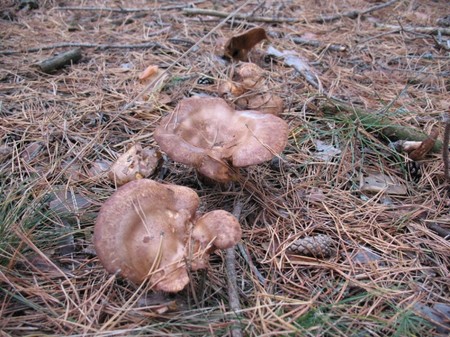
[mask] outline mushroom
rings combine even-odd
[[[222,98],[198,98],[194,97],[181,100],[173,112],[164,118],[154,132],[154,137],[160,147],[164,151],[174,160],[194,167],[202,174],[218,182],[228,182],[234,178],[233,167],[245,167],[261,163],[271,159],[286,147],[288,134],[288,126],[286,122],[271,114],[265,114],[255,110],[241,111],[235,111]]]
[[[112,165],[108,177],[112,180],[119,186],[123,185],[133,180],[150,177],[149,176],[153,173],[157,166],[161,155],[154,149],[144,148],[139,144],[135,144],[127,150],[124,154],[120,155],[116,162]]]
[[[264,71],[258,65],[251,63],[241,63],[238,67],[233,81],[225,81],[220,84],[218,90],[221,95],[228,95],[236,99],[235,103],[239,108],[244,109],[257,110],[266,113],[270,113],[276,115],[280,114],[283,110],[283,102],[281,98],[271,92],[267,81],[264,77]]]
[[[189,280],[186,264],[188,260],[192,270],[207,268],[208,255],[215,250],[229,248],[235,245],[241,239],[241,228],[236,218],[228,212],[219,210],[210,212],[200,216],[196,213],[200,200],[197,194],[190,188],[175,185],[163,184],[147,179],[140,179],[128,183],[122,186],[102,205],[94,226],[94,245],[99,259],[109,273],[118,273],[135,283],[141,283],[148,278],[153,289],[169,292],[179,292],[188,284]]]

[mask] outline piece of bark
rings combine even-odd
[[[412,160],[417,161],[423,158],[433,147],[436,141],[439,134],[439,132],[437,129],[433,129],[429,137],[426,138],[417,149],[413,150],[409,155],[409,156]]]
[[[80,47],[57,55],[41,62],[37,66],[42,72],[47,73],[51,73],[57,70],[62,68],[66,65],[75,63],[80,60],[82,56]]]

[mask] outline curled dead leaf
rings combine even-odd
[[[265,29],[260,27],[258,27],[249,30],[239,35],[234,36],[227,41],[225,45],[224,56],[228,58],[232,59],[236,61],[248,61],[248,54],[251,49],[257,44],[263,40],[268,39]]]
[[[139,76],[139,78],[140,82],[144,82],[147,80],[148,80],[157,74],[159,69],[158,66],[154,65],[149,65]]]

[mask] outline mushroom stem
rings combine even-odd
[[[237,316],[241,310],[237,285],[236,264],[235,251],[235,247],[231,247],[226,249],[225,265],[227,274],[228,284],[228,293],[230,310],[234,312]],[[243,335],[239,323],[237,319],[232,319],[231,336],[234,337],[242,337]],[[234,206],[232,213],[238,220],[242,211],[243,205],[242,201],[238,200]]]

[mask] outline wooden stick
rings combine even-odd
[[[235,247],[233,247],[226,249],[225,264],[227,274],[228,286],[228,293],[230,310],[234,312],[237,316],[241,310],[237,285],[236,264],[235,251]],[[231,334],[232,337],[243,337],[242,331],[237,320],[233,319],[232,321]],[[243,206],[243,202],[237,201],[234,207],[232,214],[239,220],[240,216]]]
[[[254,16],[242,14],[233,15],[234,19],[243,20],[254,22],[273,23],[291,23],[304,22],[304,20],[299,18],[274,18],[268,17]],[[187,15],[201,15],[212,16],[216,17],[225,18],[229,16],[229,13],[225,12],[218,11],[206,9],[192,8],[184,8],[183,13]]]
[[[67,65],[78,62],[82,56],[80,48],[76,48],[59,54],[41,62],[36,66],[43,72],[46,73],[51,73]]]
[[[446,239],[450,238],[450,231],[442,227],[438,224],[433,222],[429,223],[427,223],[427,227],[432,230],[434,231],[440,236]]]
[[[423,27],[401,26],[393,25],[389,24],[375,23],[375,27],[386,29],[416,33],[429,34],[436,34],[440,33],[443,35],[450,35],[450,28],[438,27]]]
[[[52,8],[55,10],[60,10],[58,11],[66,10],[89,11],[100,11],[117,12],[122,13],[145,12],[153,12],[159,10],[164,10],[181,9],[186,7],[186,4],[181,4],[179,5],[165,6],[150,8],[120,8],[102,7],[86,6],[88,7],[78,6],[68,6]],[[205,2],[204,0],[198,0],[189,3],[193,5],[198,4]]]
[[[320,23],[335,21],[344,17],[348,17],[353,19],[358,17],[390,6],[399,0],[391,0],[386,3],[374,6],[362,11],[356,11],[356,10],[330,16],[322,16],[312,20],[313,22]],[[235,19],[244,20],[251,22],[276,23],[306,23],[306,20],[301,18],[279,18],[256,16],[241,14],[236,14],[234,17]],[[206,9],[192,8],[184,8],[183,13],[190,15],[203,15],[219,17],[223,18],[227,17],[230,13]]]
[[[392,5],[397,2],[399,1],[397,0],[389,0],[391,1],[371,7],[365,10],[359,11],[355,10],[346,12],[341,14],[337,14],[329,16],[323,16],[312,21],[318,23],[323,23],[335,21],[340,19],[344,17],[349,17],[347,18],[355,19],[359,17],[360,16],[382,9]]]
[[[444,132],[442,151],[442,158],[444,166],[444,174],[447,185],[450,189],[450,179],[449,164],[450,166],[449,159],[449,152],[450,130],[450,112],[447,112],[445,117],[444,118],[445,127]]]
[[[81,48],[81,47],[86,48],[114,49],[126,49],[149,48],[157,48],[164,49],[164,47],[158,43],[154,42],[126,45],[128,44],[112,44],[114,45],[104,44],[82,43],[63,42],[51,45],[38,47],[15,51],[11,50],[6,50],[0,51],[0,55],[9,55],[23,53],[38,52],[43,50],[47,50],[70,47]]]
[[[347,50],[347,46],[343,45],[335,44],[329,44],[316,40],[311,40],[305,39],[298,37],[291,37],[291,40],[295,43],[301,45],[306,45],[319,48],[320,47],[327,49],[325,50],[337,51],[341,52]]]

